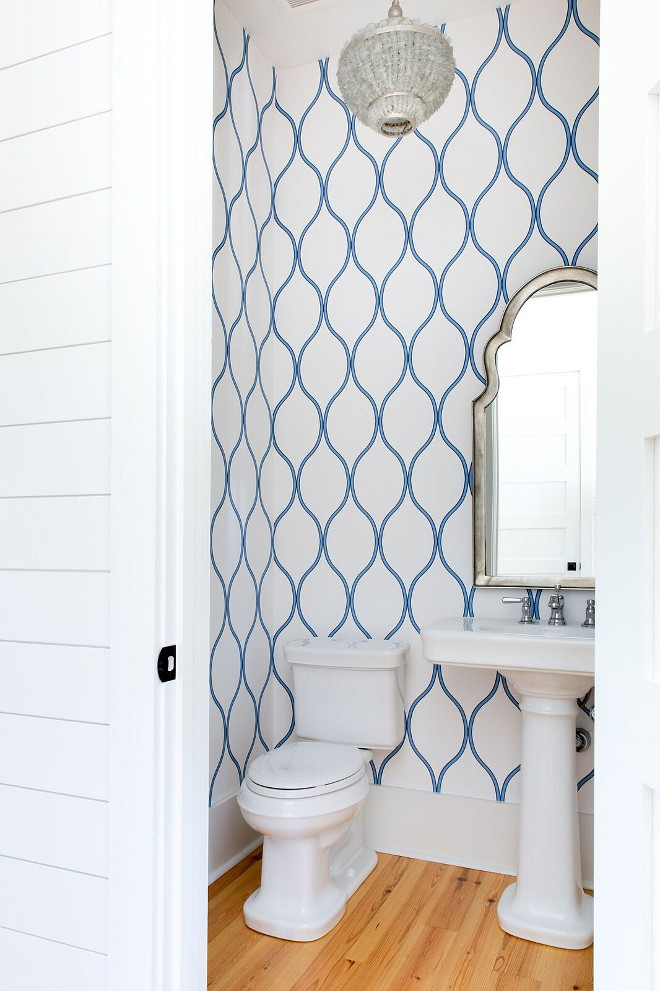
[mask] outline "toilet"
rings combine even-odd
[[[377,854],[363,845],[362,809],[369,790],[368,766],[373,750],[391,750],[401,742],[404,732],[403,671],[408,644],[389,640],[345,640],[312,637],[291,642],[284,649],[285,660],[292,665],[297,741],[265,753],[251,763],[239,791],[238,803],[246,823],[264,836],[261,885],[244,903],[244,916],[248,927],[272,936],[297,941],[312,941],[328,933],[344,915],[347,900],[376,866]]]

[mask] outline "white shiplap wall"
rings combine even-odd
[[[0,609],[0,985],[4,991],[100,991],[106,984],[107,838],[107,664],[109,640],[110,350],[110,0],[7,0],[0,7]]]

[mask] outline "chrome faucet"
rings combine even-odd
[[[521,603],[522,607],[522,613],[521,618],[519,621],[520,624],[530,624],[534,623],[531,613],[531,605],[529,596],[526,594],[521,597],[504,596],[502,599],[502,603]]]
[[[595,599],[587,599],[586,612],[585,620],[582,625],[583,627],[590,628],[595,628]]]
[[[554,592],[550,597],[548,604],[551,611],[550,617],[547,625],[558,626],[566,625],[563,613],[564,607],[564,596],[561,592],[561,586],[556,584]]]

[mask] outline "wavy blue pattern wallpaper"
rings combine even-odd
[[[357,126],[337,92],[335,59],[275,73],[226,9],[216,0],[216,117],[213,123],[215,188],[213,444],[211,724],[209,805],[235,793],[251,758],[294,734],[293,701],[281,648],[286,641],[305,634],[404,638],[412,644],[406,674],[406,734],[394,753],[376,755],[374,782],[504,801],[517,799],[519,714],[515,697],[498,674],[432,667],[421,657],[419,627],[444,615],[506,615],[498,590],[472,589],[471,404],[483,387],[483,351],[511,295],[535,273],[563,264],[596,268],[598,9],[596,0],[531,0],[447,25],[459,68],[446,106],[415,134],[392,142]],[[589,753],[579,756],[581,809],[591,811],[592,767]],[[584,598],[568,592],[566,612],[577,620]]]

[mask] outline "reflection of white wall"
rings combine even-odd
[[[217,56],[215,151],[224,193],[217,186],[215,284],[219,313],[216,319],[214,421],[216,430],[213,547],[219,575],[212,574],[214,652],[211,755],[215,837],[233,814],[240,771],[249,757],[285,738],[292,720],[281,644],[305,633],[384,636],[391,632],[412,644],[405,685],[411,732],[400,751],[382,767],[382,784],[485,799],[517,800],[519,748],[519,713],[492,673],[444,668],[442,682],[421,655],[418,627],[442,616],[461,615],[472,601],[477,615],[503,615],[500,590],[472,589],[471,402],[482,389],[483,349],[499,324],[507,297],[540,271],[566,263],[595,267],[596,182],[569,150],[559,112],[571,127],[597,87],[597,46],[567,14],[566,0],[534,0],[448,25],[461,73],[445,106],[418,134],[395,144],[357,127],[353,135],[337,93],[335,61],[278,72],[274,103],[271,73],[254,45],[244,46],[240,27],[217,0],[218,33],[228,73]],[[595,170],[597,102],[580,117],[577,138],[580,160]],[[596,0],[579,0],[580,21],[597,31]],[[537,94],[538,65],[559,36],[543,63],[541,81],[547,108]],[[568,594],[569,620],[584,609]],[[591,752],[580,759],[580,778],[590,771]],[[589,784],[579,792],[583,808],[591,802]],[[224,111],[229,84],[231,112]]]
[[[567,574],[567,561],[576,560],[579,575],[594,576],[596,365],[597,293],[590,291],[533,296],[523,307],[514,325],[512,340],[498,351],[500,447],[499,549],[501,574]]]

